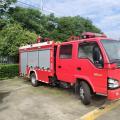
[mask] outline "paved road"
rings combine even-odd
[[[44,85],[35,88],[31,86],[30,82],[19,78],[14,78],[14,79],[2,81],[0,81],[0,120],[74,120],[78,119],[87,113],[95,109],[103,104],[104,104],[105,99],[100,97],[96,97],[92,104],[88,106],[83,105],[79,99],[73,94],[72,90],[67,90],[59,88],[53,88],[47,85],[42,84]],[[114,119],[109,119],[110,120],[115,120],[115,117],[112,118]],[[119,109],[116,111],[120,113]],[[106,119],[105,119],[104,120],[108,120]]]
[[[99,120],[120,120],[120,106],[118,106],[118,107],[110,111],[103,115],[96,119]]]

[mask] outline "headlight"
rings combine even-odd
[[[116,80],[109,78],[108,81],[108,88],[113,89],[120,87],[119,86],[119,82],[120,81]]]

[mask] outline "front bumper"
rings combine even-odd
[[[120,99],[120,88],[112,90],[108,90],[108,99],[111,100],[115,100]]]

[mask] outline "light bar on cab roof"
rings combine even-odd
[[[86,32],[82,33],[81,37],[84,39],[89,38],[102,37],[108,37],[104,34],[96,33],[89,32]]]

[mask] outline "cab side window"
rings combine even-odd
[[[89,43],[83,43],[79,44],[78,49],[78,57],[81,58],[86,58],[90,60],[96,67],[101,68],[103,67],[103,60],[101,52],[96,42],[93,42]]]
[[[69,45],[61,45],[60,48],[60,58],[63,59],[68,59],[72,58],[72,44],[67,44]]]

